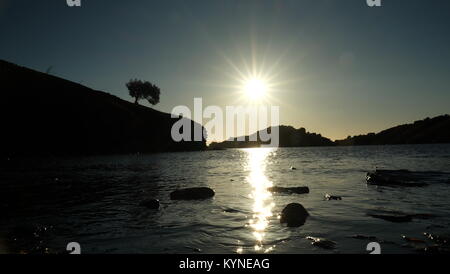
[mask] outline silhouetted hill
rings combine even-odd
[[[450,143],[450,115],[444,115],[433,118],[427,118],[423,120],[417,121],[411,124],[407,124],[401,125],[384,130],[378,133],[371,133],[364,135],[353,136],[343,140],[337,140],[336,145],[375,145],[398,144],[422,144],[445,143]]]
[[[2,137],[0,148],[0,155],[50,155],[73,154],[99,154],[172,151],[189,150],[199,150],[205,148],[205,142],[183,142],[177,143],[173,141],[170,134],[172,125],[176,120],[171,118],[170,114],[160,112],[153,109],[128,102],[104,92],[93,90],[84,86],[53,76],[22,67],[0,60],[0,87],[1,91],[0,108],[0,118]]]
[[[296,129],[290,126],[280,126],[280,147],[324,146],[343,145],[376,145],[399,144],[422,144],[445,143],[450,143],[450,115],[444,115],[433,118],[428,118],[409,124],[401,125],[387,129],[376,134],[372,133],[352,137],[342,140],[337,140],[334,142],[327,138],[323,137],[319,134],[306,132],[305,128]],[[259,147],[262,143],[259,138],[259,132],[250,135],[252,136],[257,135],[257,141],[249,141],[249,136],[244,137],[246,141],[239,141],[235,138],[219,143],[211,143],[209,147],[211,149],[242,148],[255,147]]]
[[[283,126],[279,126],[279,136],[280,140],[279,145],[281,147],[289,147],[312,146],[333,146],[334,144],[330,139],[323,137],[319,134],[313,133],[308,132],[303,128],[296,129],[290,126],[285,126],[281,125]],[[244,137],[246,141],[237,141],[237,137],[220,143],[211,143],[209,147],[212,149],[235,148],[239,148],[258,147],[264,143],[271,143],[269,142],[261,142],[261,139],[259,138],[261,130],[251,135],[252,136],[257,135],[256,137],[258,141],[249,141],[251,136],[246,136]],[[267,131],[270,132],[271,128]]]

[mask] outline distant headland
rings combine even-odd
[[[296,129],[290,126],[279,126],[280,138],[280,147],[324,146],[339,146],[362,145],[384,145],[407,144],[425,144],[450,143],[450,115],[446,114],[437,117],[416,121],[414,123],[401,125],[384,130],[378,133],[371,133],[363,135],[354,136],[350,136],[345,139],[333,141],[328,138],[324,137],[320,134],[307,132],[305,128]],[[258,147],[268,142],[261,142],[259,138],[261,130],[252,135],[257,135],[257,141],[249,141],[251,135],[244,137],[246,141],[237,141],[237,137],[218,143],[211,143],[209,147],[213,149],[238,148]],[[268,127],[267,131],[271,131]]]

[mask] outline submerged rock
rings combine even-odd
[[[291,165],[290,170],[297,170],[297,168],[296,168],[292,166]]]
[[[367,172],[366,178],[367,184],[378,185],[382,186],[405,187],[422,187],[429,185],[426,183],[422,182],[422,180],[427,179],[421,174],[411,172],[407,170],[377,170],[374,172]]]
[[[325,194],[324,198],[326,198],[324,199],[328,201],[331,200],[342,200],[342,197],[338,196],[334,196],[329,194]]]
[[[425,244],[426,242],[420,239],[409,237],[408,237],[404,235],[402,235],[402,237],[405,241],[413,243]]]
[[[312,242],[312,245],[322,248],[327,249],[334,249],[336,246],[336,242],[323,238],[309,236],[305,238],[309,240]]]
[[[425,232],[424,235],[427,239],[433,242],[433,244],[431,245],[427,245],[427,242],[418,239],[410,238],[403,236],[406,241],[412,242],[416,244],[424,245],[425,244],[427,246],[420,248],[416,248],[416,252],[417,251],[429,254],[450,254],[450,237],[442,235],[438,235]]]
[[[184,247],[198,253],[202,252],[202,249],[194,247],[193,247],[188,246]]]
[[[436,217],[436,216],[432,214],[420,213],[406,213],[398,211],[394,211],[388,210],[380,209],[368,213],[367,215],[371,217],[381,219],[392,222],[399,222],[397,223],[405,222],[409,222],[413,220],[414,219],[430,219]]]
[[[359,234],[355,234],[348,237],[351,238],[361,240],[366,240],[375,241],[381,244],[397,244],[394,242],[382,239],[379,238],[375,236],[363,235]]]
[[[230,208],[226,208],[222,210],[224,211],[222,212],[229,213],[239,213],[242,212],[236,209]]]
[[[304,224],[306,220],[309,215],[305,208],[302,205],[298,203],[291,203],[286,206],[283,210],[281,214],[280,223],[286,223],[288,227],[298,227]]]
[[[195,188],[189,188],[176,190],[170,193],[170,199],[175,200],[188,200],[205,199],[212,198],[215,194],[214,190],[210,188],[206,187],[197,187]]]
[[[143,206],[150,209],[159,209],[160,207],[160,203],[158,199],[149,199],[142,201],[140,204],[140,206]]]
[[[378,238],[374,236],[362,235],[360,234],[357,234],[349,236],[350,238],[362,240],[378,240]]]
[[[266,189],[269,191],[275,193],[298,194],[305,194],[309,193],[309,188],[305,186],[301,187],[281,187],[276,186]]]
[[[406,222],[410,222],[412,221],[412,217],[409,215],[397,215],[379,214],[366,214],[369,216],[375,218],[386,220],[386,221],[399,223]]]

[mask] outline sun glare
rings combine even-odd
[[[266,95],[267,89],[267,84],[261,79],[256,78],[252,78],[252,79],[247,80],[245,84],[244,91],[247,96],[250,100],[255,101],[262,99]]]

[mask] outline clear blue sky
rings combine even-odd
[[[193,105],[193,97],[203,97],[205,104],[222,106],[236,104],[236,79],[239,75],[231,65],[244,72],[251,64],[273,78],[270,83],[276,85],[271,92],[272,104],[281,106],[281,123],[298,127],[302,126],[333,139],[380,130],[394,125],[450,112],[450,2],[443,0],[384,0],[381,8],[368,8],[365,0],[304,0],[269,1],[235,0],[146,1],[84,0],[81,8],[68,8],[64,0],[41,1],[0,0],[0,58],[44,72],[52,65],[52,74],[113,94],[130,101],[124,83],[134,77],[154,82],[162,89],[161,103],[154,108],[168,112],[176,105]]]

